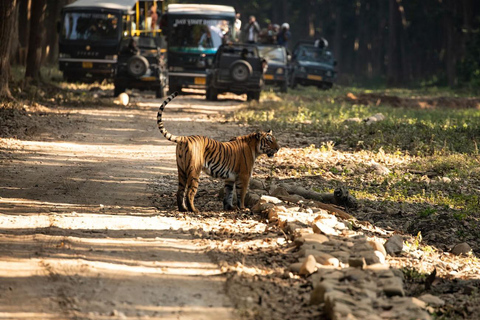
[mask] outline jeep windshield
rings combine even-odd
[[[326,50],[316,47],[312,45],[302,45],[298,50],[297,60],[300,61],[310,62],[325,63],[325,62],[330,63],[332,59],[332,57]]]
[[[258,46],[259,54],[260,56],[269,62],[286,63],[285,49],[284,49],[280,47],[262,46]]]
[[[73,12],[72,12],[67,12],[64,16],[62,27],[61,36],[63,40],[82,40],[92,42],[99,42],[118,39],[120,35],[119,22],[118,16],[114,14],[108,13]]]
[[[174,52],[195,53],[215,53],[220,45],[225,42],[230,36],[230,32],[233,28],[232,23],[227,20],[222,20],[201,18],[197,19],[183,18],[173,18],[172,24],[170,29],[169,38],[169,50]]]

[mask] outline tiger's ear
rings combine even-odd
[[[272,135],[273,133],[273,132],[270,128],[267,132],[267,134],[268,134]]]

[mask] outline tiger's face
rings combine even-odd
[[[273,135],[272,130],[267,131],[269,132],[261,132],[257,133],[256,137],[258,141],[257,146],[257,152],[260,154],[266,154],[269,158],[273,157],[275,153],[277,153],[280,148],[277,142],[275,137]]]

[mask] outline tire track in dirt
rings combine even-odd
[[[69,122],[75,129],[58,127],[46,128],[45,133],[32,139],[15,140],[9,151],[14,154],[8,161],[0,161],[0,168],[5,174],[0,176],[0,251],[7,247],[9,259],[0,263],[0,277],[6,279],[5,285],[13,288],[9,293],[0,296],[0,314],[9,317],[22,314],[28,318],[83,319],[118,318],[173,319],[230,319],[232,308],[223,291],[224,280],[218,268],[192,239],[191,234],[181,231],[185,224],[169,212],[158,212],[152,205],[152,190],[149,186],[153,179],[169,182],[176,176],[174,154],[175,146],[162,138],[157,131],[155,117],[159,101],[145,100],[130,108],[105,108],[93,106],[82,108],[60,108],[60,112],[69,113]],[[167,126],[180,134],[202,134],[223,136],[226,128],[209,122],[227,109],[239,107],[238,101],[204,105],[203,98],[195,97],[177,99],[166,113]]]

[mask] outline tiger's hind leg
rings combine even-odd
[[[187,181],[186,203],[187,207],[189,211],[197,213],[199,210],[195,208],[194,203],[194,199],[198,189],[199,180],[200,174],[200,170],[192,170],[189,174]]]
[[[177,198],[177,202],[178,210],[182,212],[184,212],[188,211],[185,205],[185,193],[187,180],[184,172],[179,167],[178,170],[178,179],[179,179],[178,183]]]
[[[225,181],[224,192],[224,197],[223,204],[224,210],[232,210],[236,208],[237,207],[233,206],[233,201],[234,191],[233,193],[235,183],[232,181]]]

